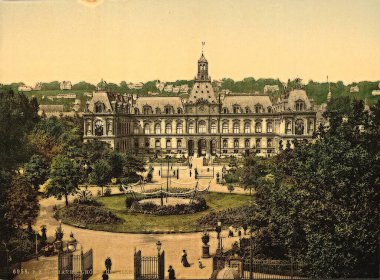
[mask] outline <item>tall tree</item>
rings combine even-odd
[[[39,186],[45,182],[48,179],[50,171],[49,168],[49,164],[46,160],[46,159],[39,155],[33,155],[30,160],[25,166],[24,170],[24,174],[26,178],[34,187],[37,192],[39,190]]]
[[[46,190],[46,196],[53,196],[58,199],[65,198],[65,205],[68,206],[68,197],[70,194],[74,194],[79,190],[78,185],[81,177],[80,174],[80,169],[78,164],[74,160],[62,155],[58,155],[53,159],[50,172],[50,178],[51,180]]]
[[[91,172],[89,176],[90,180],[90,182],[97,185],[101,187],[102,191],[102,196],[103,194],[103,189],[106,184],[109,183],[112,177],[112,168],[106,160],[99,160],[94,164]]]

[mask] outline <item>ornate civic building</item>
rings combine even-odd
[[[222,94],[214,91],[209,74],[208,62],[202,53],[197,65],[197,74],[190,94],[185,97],[170,97],[156,96],[142,97],[135,95],[124,95],[100,91],[95,92],[91,100],[87,102],[84,114],[84,141],[90,141],[96,139],[109,143],[111,147],[121,152],[126,152],[162,155],[168,154],[181,156],[240,155],[254,152],[262,156],[271,156],[289,143],[291,146],[294,139],[303,139],[310,140],[316,128],[316,112],[313,102],[302,88],[288,91],[276,100],[271,99],[269,95],[247,94]]]

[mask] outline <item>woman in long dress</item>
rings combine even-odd
[[[187,254],[186,250],[183,250],[182,258],[181,259],[181,263],[182,263],[184,267],[190,267],[190,265],[187,259]]]

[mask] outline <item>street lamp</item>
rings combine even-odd
[[[160,254],[162,244],[161,241],[158,240],[156,243],[156,246],[158,253],[159,256]]]
[[[73,233],[71,231],[69,242],[68,240],[67,247],[68,251],[73,252],[76,250],[77,245],[77,241],[74,237]]]
[[[218,246],[216,251],[216,255],[220,255],[222,253],[221,236],[222,225],[221,221],[218,221],[217,224],[215,231],[217,232]]]

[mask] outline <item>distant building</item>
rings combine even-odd
[[[144,85],[144,84],[140,82],[138,83],[130,83],[127,85],[129,89],[142,89]]]
[[[90,99],[93,95],[93,93],[90,93],[86,92],[84,94],[86,97],[90,97]]]
[[[64,110],[64,105],[39,105],[39,108],[38,115],[44,117],[59,116],[63,114]]]
[[[183,84],[185,85],[181,85],[180,88],[180,92],[183,93],[188,93],[189,89],[190,89],[188,84]]]
[[[175,93],[179,93],[180,91],[180,86],[175,86],[174,88],[173,86],[173,91],[171,92]]]
[[[279,90],[279,86],[277,85],[265,85],[264,88],[264,94],[278,92]]]
[[[221,87],[223,82],[222,80],[213,80],[213,84],[214,83],[216,87]]]
[[[154,92],[148,91],[148,94],[151,95],[158,95],[159,93],[158,92]]]
[[[373,96],[379,96],[380,94],[380,90],[373,90],[372,93]]]
[[[357,86],[351,86],[350,89],[350,93],[355,93],[359,92],[359,87]]]
[[[76,99],[76,94],[57,94],[55,97],[55,98],[60,99]]]
[[[62,81],[60,84],[60,89],[63,90],[70,90],[72,89],[72,85],[70,81]]]
[[[163,91],[165,86],[165,83],[158,80],[156,83],[156,87],[159,91]]]
[[[173,90],[173,85],[172,84],[168,84],[164,87],[164,91],[167,92],[172,92]]]
[[[42,82],[37,82],[33,89],[34,91],[38,91],[42,90]]]
[[[22,85],[18,87],[18,91],[23,92],[27,92],[32,91],[32,87],[24,85]]]

